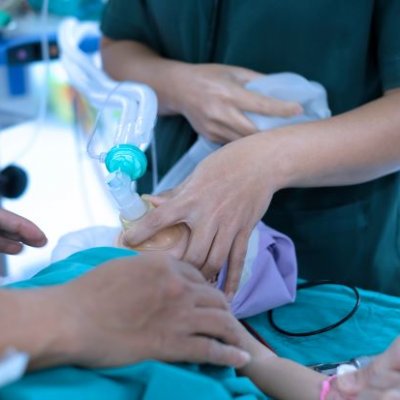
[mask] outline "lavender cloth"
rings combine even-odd
[[[288,237],[259,222],[253,230],[250,237],[239,287],[231,303],[231,310],[237,318],[245,318],[294,301],[295,297],[297,274],[297,265],[294,244]],[[79,251],[93,247],[114,246],[120,229],[100,226],[85,229],[65,235],[58,243],[52,254],[52,262],[59,261]],[[228,268],[226,262],[218,276],[217,287],[223,290]]]
[[[237,318],[245,318],[294,301],[297,275],[297,266],[294,246],[292,241],[286,236],[259,222],[253,230],[250,237],[238,290],[231,303],[232,311]],[[110,246],[115,246],[116,239],[120,232],[120,228],[99,226],[85,229],[65,235],[59,241],[52,254],[52,262],[59,261],[79,251],[93,247]],[[228,269],[226,262],[218,276],[217,287],[223,289]]]
[[[288,237],[267,226],[260,221],[254,229],[250,238],[243,270],[238,290],[232,300],[231,307],[233,313],[238,319],[252,316],[294,301],[296,292],[297,270],[297,264],[294,244]],[[223,289],[226,278],[228,268],[226,263],[222,269],[217,281],[217,288]]]

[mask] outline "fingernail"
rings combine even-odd
[[[238,365],[243,366],[247,364],[251,361],[251,357],[249,353],[245,351],[241,350],[239,350],[238,353],[238,358],[239,360]]]
[[[304,113],[304,110],[302,106],[298,104],[295,104],[293,108],[295,115],[300,115]]]
[[[337,378],[337,382],[339,389],[343,390],[345,391],[354,390],[357,384],[356,375],[356,373],[344,373],[346,374],[339,375]]]

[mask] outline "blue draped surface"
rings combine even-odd
[[[180,364],[169,364],[151,360],[120,368],[96,369],[89,369],[67,366],[49,369],[28,374],[19,381],[0,390],[0,400],[43,400],[58,399],[90,400],[109,399],[117,400],[154,399],[194,400],[201,399],[262,399],[267,398],[246,378],[237,376],[234,369],[204,365]],[[355,356],[374,354],[383,351],[398,334],[400,326],[400,300],[394,297],[361,290],[361,303],[359,309],[353,317],[338,328],[320,335],[300,338],[287,337],[276,332],[269,325],[266,314],[261,314],[247,320],[272,347],[281,355],[305,364],[346,360]],[[275,313],[275,319],[281,325],[290,330],[312,330],[333,322],[348,312],[354,303],[354,296],[349,290],[336,286],[322,286],[299,291],[297,303],[278,309]],[[36,287],[64,283],[85,273],[107,260],[136,254],[130,250],[113,248],[94,248],[73,255],[66,259],[51,265],[29,280],[11,286],[17,288]]]

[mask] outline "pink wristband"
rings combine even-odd
[[[331,384],[336,378],[336,374],[325,379],[322,383],[319,399],[322,400],[326,400],[329,393],[331,389]]]

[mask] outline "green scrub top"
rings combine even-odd
[[[327,89],[330,108],[335,115],[348,111],[382,96],[383,92],[400,86],[400,0],[310,0],[306,2],[295,0],[278,1],[268,0],[109,0],[105,8],[101,25],[102,33],[113,39],[133,39],[148,45],[165,57],[192,63],[205,63],[214,62],[245,67],[264,73],[292,71],[319,82]],[[276,194],[264,219],[269,225],[287,234],[294,240],[298,256],[300,276],[309,279],[330,278],[393,294],[400,294],[399,174],[395,173],[367,183],[343,187],[300,189],[285,189]],[[162,176],[194,142],[197,135],[182,116],[159,117],[156,134],[158,149],[159,171]],[[147,178],[141,185],[143,191],[151,190]]]

